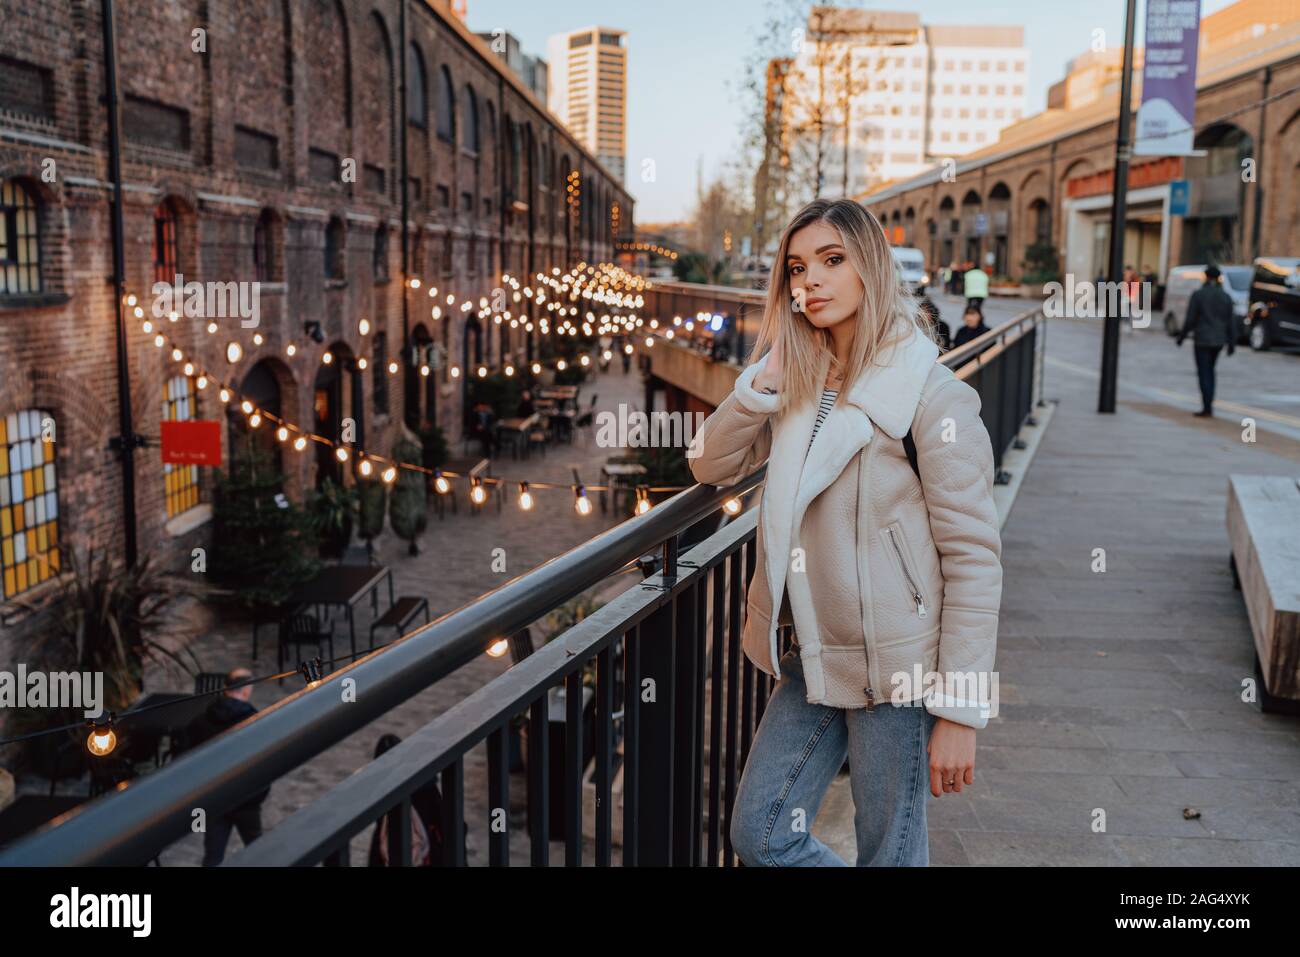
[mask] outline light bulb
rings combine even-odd
[[[87,741],[87,747],[91,754],[98,756],[104,756],[110,753],[116,748],[117,738],[111,727],[107,727],[95,728],[90,732]]]
[[[306,447],[307,439],[300,435],[293,443],[294,449],[297,451],[301,451]]]
[[[346,462],[349,456],[348,450],[344,447],[340,446],[336,450],[335,454],[337,459],[341,462]]]
[[[287,427],[282,426],[277,429],[276,435],[279,441],[283,442],[287,440],[289,433]]]

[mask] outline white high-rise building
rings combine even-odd
[[[910,177],[946,156],[958,156],[994,143],[1000,130],[1018,121],[1025,113],[1028,56],[1020,27],[970,26],[923,26],[918,14],[816,6],[810,15],[805,36],[784,79],[781,126],[790,168],[807,180],[810,193],[820,175],[819,195],[856,195],[884,181]]]
[[[574,136],[621,182],[625,179],[627,87],[627,51],[624,31],[594,25],[588,28],[549,37],[548,56],[550,65],[548,107],[567,127]]]

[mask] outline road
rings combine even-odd
[[[1246,417],[1254,418],[1257,426],[1300,441],[1300,356],[1293,352],[1254,352],[1247,346],[1239,346],[1231,357],[1221,353],[1218,364],[1215,406],[1216,417],[1239,423]],[[1181,347],[1155,325],[1145,330],[1121,330],[1118,398],[1161,403],[1190,413],[1201,406],[1191,342]],[[1053,319],[1047,333],[1050,346],[1045,360],[1047,381],[1061,377],[1077,377],[1098,383],[1101,360],[1102,321],[1087,319]],[[992,328],[1033,306],[1027,299],[993,298],[984,303],[985,322]],[[953,333],[960,327],[963,298],[938,295],[932,297]]]

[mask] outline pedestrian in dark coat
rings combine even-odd
[[[1225,347],[1228,355],[1233,354],[1239,333],[1238,323],[1232,299],[1220,284],[1220,270],[1211,264],[1205,271],[1206,281],[1190,298],[1184,323],[1177,340],[1178,347],[1190,334],[1194,339],[1194,353],[1203,406],[1195,415],[1202,417],[1211,417],[1215,388],[1215,366],[1219,354]]]

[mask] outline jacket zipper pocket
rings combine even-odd
[[[916,606],[918,618],[926,619],[928,614],[923,597],[917,587],[905,560],[894,530],[891,526],[888,530],[890,538],[899,560],[900,565]]]

